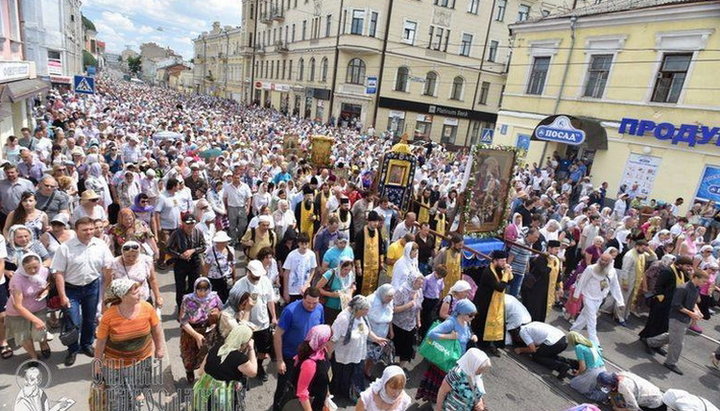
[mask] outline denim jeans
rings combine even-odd
[[[98,279],[84,286],[76,286],[66,283],[65,288],[67,297],[70,301],[69,313],[74,323],[80,327],[80,342],[75,342],[68,346],[69,352],[74,353],[80,351],[81,348],[88,348],[93,346],[95,334],[97,309],[98,305],[100,289],[100,280]]]
[[[419,271],[424,275],[429,275],[432,271],[432,270],[429,264],[425,263],[419,263],[418,266]]]
[[[509,285],[506,291],[509,294],[517,298],[519,296],[522,284],[524,277],[524,275],[520,275],[514,274],[514,276]]]

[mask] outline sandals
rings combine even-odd
[[[47,348],[43,348],[41,343],[41,351],[40,349],[41,357],[42,359],[46,359],[50,358],[51,354],[51,350],[49,346],[47,343],[45,344]]]
[[[13,355],[13,350],[10,346],[6,344],[7,345],[0,346],[0,357],[3,359],[8,359],[12,357]]]

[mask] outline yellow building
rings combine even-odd
[[[195,52],[193,60],[193,75],[196,92],[234,99],[238,101],[246,100],[249,95],[246,90],[249,86],[249,80],[245,81],[242,50],[243,40],[243,30],[239,27],[221,26],[219,22],[214,22],[211,32],[204,32],[193,40]]]
[[[338,0],[325,2],[302,0],[244,0],[243,25],[248,43],[254,46],[246,56],[252,84],[252,102],[275,108],[289,114],[339,124],[359,123],[364,129],[372,125],[378,131],[386,130],[450,144],[463,145],[476,141],[493,130],[503,85],[509,45],[508,24],[554,12],[560,0],[543,1],[495,0],[491,8],[479,0],[390,0],[386,1]]]
[[[608,196],[613,198],[621,185],[636,185],[639,193],[666,202],[683,196],[686,206],[693,198],[714,199],[714,192],[720,193],[720,178],[712,178],[720,172],[720,107],[717,82],[720,53],[720,1],[621,0],[597,5],[510,26],[512,35],[512,58],[494,136],[494,144],[529,146],[527,162],[540,163],[557,151],[561,157],[576,156],[588,161],[592,184],[609,183]],[[563,115],[571,120],[571,128],[562,122],[551,124],[553,115]],[[584,140],[578,146],[577,132],[572,128],[579,128],[585,132]]]

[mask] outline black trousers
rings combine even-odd
[[[273,407],[273,411],[280,411],[280,402],[285,391],[287,384],[294,385],[294,381],[289,380],[292,378],[294,367],[294,359],[290,357],[284,357],[283,360],[286,366],[286,372],[283,374],[277,374],[277,382],[276,389],[274,394]]]
[[[176,295],[176,303],[179,310],[184,295],[193,292],[194,282],[199,276],[201,269],[199,262],[188,261],[177,259],[176,258],[174,266],[174,272]]]
[[[566,360],[559,357],[559,354],[563,352],[567,347],[567,341],[564,336],[553,345],[542,344],[538,346],[536,352],[532,354],[532,360],[552,370],[560,372],[566,371],[571,367]]]
[[[436,310],[439,299],[435,298],[425,298],[422,303],[421,317],[421,321],[420,336],[424,338],[429,329],[433,320],[435,310]]]
[[[209,278],[211,286],[212,286],[212,290],[216,292],[223,303],[227,301],[229,295],[229,291],[227,282],[224,278],[216,279]]]

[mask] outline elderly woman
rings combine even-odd
[[[200,367],[209,347],[213,345],[212,338],[213,334],[208,328],[216,322],[222,308],[222,302],[217,294],[213,292],[210,281],[205,277],[200,277],[194,283],[193,292],[183,297],[179,313],[179,320],[181,327],[180,349],[187,380],[190,384],[195,382],[194,370]]]
[[[439,311],[439,319],[443,321],[449,318],[454,309],[454,308],[459,301],[468,299],[471,291],[471,286],[466,280],[459,280],[451,287],[447,296],[442,300]]]
[[[196,202],[193,210],[193,214],[197,222],[196,227],[204,236],[206,244],[210,244],[214,236],[217,231],[217,227],[215,223],[216,216],[208,201],[204,199],[201,199]]]
[[[417,331],[420,325],[420,316],[423,298],[422,288],[424,281],[422,274],[418,271],[410,274],[394,296],[394,313],[392,321],[393,335],[393,342],[396,349],[396,353],[400,359],[399,366],[404,367],[414,358],[415,354],[414,348]]]
[[[229,293],[229,283],[231,284],[235,277],[235,261],[234,250],[227,246],[232,239],[223,231],[217,231],[212,239],[212,243],[205,252],[204,256],[205,260],[203,269],[206,276],[212,285],[213,289],[217,291],[218,295],[223,302],[227,301]]]
[[[110,239],[110,248],[116,256],[120,255],[123,244],[129,241],[133,241],[139,244],[143,253],[155,259],[160,255],[155,237],[149,226],[141,220],[137,219],[133,211],[129,208],[122,208],[118,214],[118,222],[114,225],[108,228],[107,233]]]
[[[459,360],[456,366],[450,370],[443,380],[442,384],[438,392],[436,411],[449,410],[466,410],[481,411],[486,409],[483,397],[486,393],[481,375],[491,367],[491,362],[488,356],[482,351],[476,348],[470,348]]]
[[[50,255],[42,244],[37,240],[33,238],[32,231],[23,225],[13,225],[9,230],[7,244],[7,254],[5,266],[5,271],[8,278],[12,277],[13,271],[20,267],[22,258],[29,253],[35,253],[40,257],[44,266],[49,267],[51,262]]]
[[[605,241],[602,236],[597,236],[593,238],[592,244],[583,251],[583,258],[571,275],[566,278],[563,285],[565,289],[570,290],[571,286],[573,286],[578,279],[579,275],[583,273],[586,267],[596,263],[603,251],[603,245]]]
[[[103,206],[99,205],[100,197],[95,191],[89,189],[82,192],[80,199],[80,205],[73,210],[71,217],[71,224],[73,224],[82,217],[91,217],[93,220],[98,219],[107,220],[107,215]]]
[[[159,290],[157,279],[152,259],[146,256],[141,253],[141,247],[139,243],[131,240],[124,243],[121,247],[121,254],[113,260],[107,275],[103,280],[104,284],[110,284],[112,280],[122,278],[128,278],[139,284],[141,299],[159,308],[163,306],[164,302],[163,298]],[[152,290],[152,299],[150,294]]]
[[[420,274],[418,257],[419,251],[419,247],[418,243],[410,241],[405,244],[403,251],[403,256],[398,259],[393,266],[392,277],[391,283],[394,288],[398,289],[406,283],[406,279],[410,276],[415,276],[415,274]]]
[[[122,173],[123,179],[116,184],[115,188],[118,204],[123,208],[128,208],[132,206],[136,197],[142,192],[140,181],[133,171],[127,170]]]
[[[6,237],[10,228],[12,225],[23,225],[31,229],[35,238],[37,238],[48,229],[48,217],[46,213],[36,208],[36,198],[33,192],[29,191],[22,193],[20,201],[16,209],[10,212],[7,217],[3,232]]]
[[[578,363],[578,367],[574,377],[570,382],[570,386],[577,391],[589,398],[595,401],[602,401],[605,395],[596,389],[597,376],[602,372],[606,371],[601,353],[598,348],[588,339],[576,331],[572,331],[567,334],[567,340],[569,345],[575,352]]]
[[[240,324],[233,327],[222,344],[217,344],[209,350],[204,368],[204,375],[193,385],[193,400],[194,408],[199,410],[204,409],[245,410],[245,395],[247,388],[247,377],[253,378],[257,373],[257,362],[254,349],[254,343],[252,339],[253,331],[246,324]]]
[[[303,411],[323,410],[329,387],[329,376],[330,364],[327,358],[327,346],[333,333],[329,325],[322,324],[312,327],[308,332],[304,341],[300,344],[295,361],[295,368],[298,372],[295,394],[300,402]]]
[[[155,223],[153,217],[154,207],[151,203],[148,195],[144,193],[139,193],[134,199],[133,204],[130,208],[135,215],[137,219],[145,223],[149,227],[156,233],[157,231],[157,227],[152,228]]]
[[[332,324],[341,311],[343,299],[347,304],[355,290],[355,276],[353,270],[354,265],[352,258],[344,258],[338,267],[329,270],[325,272],[317,283],[317,287],[320,291],[321,295],[326,298],[323,304],[325,320],[326,323]]]
[[[334,357],[332,362],[333,378],[330,388],[331,393],[335,396],[356,401],[360,394],[365,388],[365,382],[363,374],[363,362],[366,358],[368,340],[383,345],[388,341],[383,338],[379,338],[371,331],[366,317],[370,309],[370,305],[366,297],[357,294],[348,304],[347,308],[340,313],[332,324],[334,353]]]
[[[75,233],[69,226],[69,216],[65,213],[58,213],[50,222],[50,230],[42,234],[40,238],[40,241],[47,250],[52,258],[60,245],[71,239],[75,238]]]
[[[45,318],[47,313],[47,302],[45,298],[47,294],[49,272],[47,267],[42,266],[42,262],[39,256],[33,253],[27,253],[22,257],[20,267],[16,270],[9,283],[10,298],[6,308],[6,313],[5,325],[8,337],[14,338],[16,344],[21,344],[31,358],[37,361],[38,355],[35,349],[34,342],[39,343],[42,360],[50,357],[51,351],[47,339]]]
[[[367,297],[370,305],[370,311],[367,318],[370,329],[378,338],[393,338],[391,324],[393,316],[394,306],[393,300],[396,292],[392,285],[388,284],[384,284]],[[365,376],[371,378],[370,373],[375,363],[383,357],[385,344],[376,343],[371,341],[368,347],[367,358],[365,365]]]
[[[361,393],[355,409],[357,411],[403,411],[408,409],[412,404],[412,399],[405,391],[407,380],[405,373],[401,367],[393,365],[384,369],[382,376],[374,381],[369,388]]]
[[[277,202],[277,209],[273,213],[273,217],[275,225],[275,230],[278,238],[283,238],[286,230],[290,228],[295,228],[297,224],[296,218],[294,212],[290,209],[288,200],[282,199]]]
[[[119,371],[120,383],[127,393],[134,395],[136,400],[141,401],[143,397],[141,391],[144,387],[139,385],[136,376],[151,371],[152,364],[148,361],[151,357],[162,358],[165,350],[164,346],[162,326],[155,310],[150,304],[142,300],[140,293],[140,285],[129,278],[120,278],[112,281],[109,286],[106,295],[105,305],[110,305],[101,318],[97,330],[95,353],[94,374],[99,374],[99,365]]]
[[[443,339],[446,340],[457,340],[464,352],[467,348],[467,345],[470,341],[477,342],[477,336],[473,335],[472,331],[470,327],[470,323],[477,313],[475,305],[467,299],[463,299],[457,303],[450,317],[430,330],[426,338],[433,340]],[[433,364],[430,364],[421,381],[416,396],[416,400],[425,400],[429,402],[435,402],[438,396],[438,391],[447,373]]]
[[[86,191],[90,190],[98,195],[99,203],[106,210],[112,201],[108,184],[111,180],[107,174],[107,170],[103,170],[103,165],[97,162],[97,157],[93,158],[94,155],[89,155],[87,160],[88,168],[88,173],[85,179],[85,185]]]

